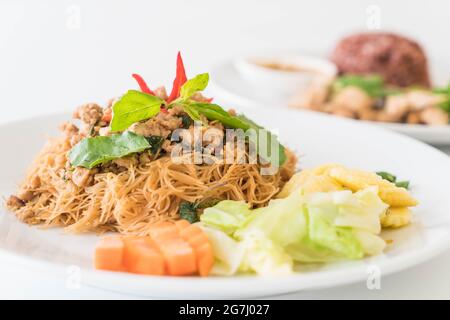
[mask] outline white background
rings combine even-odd
[[[119,94],[135,84],[130,77],[131,72],[141,73],[153,86],[160,83],[169,84],[174,75],[176,52],[180,49],[184,56],[188,74],[208,70],[210,66],[223,59],[247,52],[258,52],[266,50],[327,51],[332,48],[338,37],[354,31],[365,29],[368,16],[366,10],[371,5],[378,5],[381,11],[381,27],[386,30],[400,31],[417,39],[424,45],[431,56],[444,57],[450,56],[450,46],[448,42],[450,3],[444,0],[413,1],[323,0],[298,1],[240,0],[214,1],[208,0],[170,1],[110,1],[44,0],[36,1],[0,0],[0,75],[1,111],[2,117],[15,118],[49,111],[74,108],[77,104],[89,101],[103,102],[113,95]]]
[[[413,1],[320,0],[300,1],[238,0],[216,1],[209,0],[171,1],[16,1],[0,1],[0,123],[38,114],[72,109],[79,104],[88,101],[103,102],[135,85],[129,75],[134,72],[141,73],[153,87],[159,84],[169,84],[174,76],[176,51],[182,50],[188,74],[205,71],[221,60],[249,52],[273,51],[328,52],[340,36],[367,28],[368,6],[375,5],[380,8],[381,29],[401,32],[415,38],[424,45],[432,61],[450,57],[448,38],[450,27],[450,2],[443,0]],[[328,290],[287,296],[294,298],[450,298],[450,252],[443,256],[415,269],[383,279],[382,291],[370,291],[362,284]],[[64,287],[64,279],[43,275],[36,275],[27,270],[2,261],[0,256],[0,298],[123,298],[125,296],[88,288],[69,290]]]

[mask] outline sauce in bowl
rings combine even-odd
[[[261,91],[267,91],[273,96],[284,98],[305,90],[317,79],[324,78],[334,78],[337,73],[337,69],[335,65],[326,59],[314,56],[294,55],[289,56],[249,57],[235,61],[235,66],[242,77],[253,87]]]
[[[297,66],[297,65],[280,62],[274,61],[253,61],[253,63],[259,66],[270,69],[279,71],[290,72],[306,72],[314,74],[316,73],[320,75],[321,73],[320,71],[310,68]]]

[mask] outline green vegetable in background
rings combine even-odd
[[[366,92],[369,96],[374,97],[382,97],[387,95],[396,93],[398,90],[390,89],[386,88],[382,77],[378,75],[370,75],[366,76],[354,75],[344,75],[336,79],[333,84],[333,91],[338,92],[346,87],[351,86],[357,87],[361,89]]]
[[[433,91],[434,93],[446,95],[447,99],[438,106],[443,109],[445,111],[450,113],[450,83],[447,87],[439,88],[434,88]]]
[[[72,166],[79,166],[91,169],[97,165],[102,164],[111,160],[121,158],[134,153],[143,151],[151,147],[145,137],[137,135],[131,132],[123,132],[125,133],[108,136],[86,137],[74,146],[69,153],[69,159]]]
[[[116,132],[125,130],[134,123],[150,118],[156,115],[160,112],[160,108],[164,101],[158,97],[149,94],[134,90],[130,90],[113,105],[113,114],[110,126],[112,132]]]

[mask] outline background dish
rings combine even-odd
[[[299,154],[302,168],[326,162],[339,162],[345,165],[371,170],[385,170],[393,172],[412,181],[412,191],[422,204],[415,210],[417,222],[406,228],[385,233],[385,237],[394,240],[396,245],[384,255],[361,261],[340,263],[318,268],[303,268],[303,274],[282,278],[241,277],[200,279],[196,278],[162,278],[98,272],[91,270],[91,255],[96,239],[95,235],[81,236],[64,234],[61,229],[43,231],[39,228],[31,227],[21,223],[3,209],[0,214],[0,246],[2,254],[20,256],[32,268],[45,267],[46,273],[72,265],[82,268],[82,278],[85,283],[113,290],[155,297],[184,298],[189,291],[189,297],[228,298],[267,296],[307,289],[329,287],[357,281],[365,281],[369,266],[376,266],[384,275],[399,271],[429,259],[450,246],[450,203],[436,191],[450,189],[450,171],[444,169],[450,167],[450,161],[446,155],[428,146],[408,138],[348,120],[341,120],[314,113],[300,113],[295,111],[281,110],[275,113],[268,108],[244,110],[246,114],[270,129],[277,129],[283,143],[290,146]],[[14,157],[2,157],[0,193],[4,197],[11,192],[22,177],[23,172],[29,161],[44,142],[45,135],[55,134],[57,124],[69,115],[62,114],[21,121],[0,127],[0,140],[5,150],[14,150]]]
[[[233,61],[228,60],[216,66],[211,72],[211,78],[210,89],[213,95],[220,96],[231,102],[245,107],[254,108],[258,108],[261,106],[269,106],[272,108],[287,108],[288,102],[293,96],[285,93],[275,94],[269,90],[259,90],[253,86],[244,78],[236,67]],[[375,123],[375,125],[379,125],[397,132],[405,134],[428,143],[440,145],[450,145],[450,126],[440,126],[442,127],[414,125],[397,123],[393,124],[389,123]],[[438,61],[431,64],[431,71],[432,77],[436,85],[446,85],[448,81],[448,76],[450,73],[450,66],[446,63]],[[298,112],[308,112],[303,110],[298,110]]]

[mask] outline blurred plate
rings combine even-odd
[[[119,292],[152,297],[179,298],[245,298],[277,295],[302,290],[330,287],[356,282],[364,283],[373,272],[385,276],[428,260],[447,249],[450,244],[450,202],[442,193],[450,189],[450,160],[448,156],[429,146],[405,136],[356,122],[315,113],[303,113],[284,109],[274,112],[269,108],[257,109],[247,109],[245,114],[267,128],[276,130],[282,142],[301,156],[302,167],[310,167],[325,163],[340,163],[352,167],[370,170],[386,170],[395,173],[402,178],[411,180],[412,192],[420,200],[420,205],[414,209],[414,221],[410,226],[397,230],[384,230],[381,236],[394,242],[382,255],[360,260],[314,266],[300,265],[298,274],[282,277],[237,276],[233,277],[161,277],[97,271],[92,268],[93,250],[98,238],[95,234],[69,235],[59,228],[47,229],[29,226],[18,221],[14,215],[0,208],[0,255],[9,262],[26,265],[28,268],[52,275],[62,274],[73,275],[75,270],[82,283]],[[58,124],[70,118],[69,113],[58,115],[47,115],[0,126],[0,144],[4,153],[0,160],[0,195],[3,199],[16,190],[17,184],[24,178],[25,170],[45,141],[46,135],[55,135]]]
[[[217,95],[233,104],[239,105],[252,108],[260,108],[266,106],[277,109],[282,108],[287,108],[288,103],[293,94],[282,94],[265,89],[263,90],[241,75],[234,62],[230,60],[216,66],[211,72],[211,83],[209,88],[213,95]],[[415,138],[428,143],[439,145],[450,145],[450,125],[446,126],[434,126],[414,125],[399,123],[391,123],[369,122]],[[437,85],[445,85],[450,73],[450,68],[435,68],[431,71]],[[299,112],[309,112],[300,109]],[[449,72],[444,72],[449,69]]]
[[[402,133],[409,136],[428,143],[442,146],[446,145],[450,145],[450,125],[446,126],[431,126],[419,125],[396,123],[387,123],[371,122],[378,125],[397,132]]]

